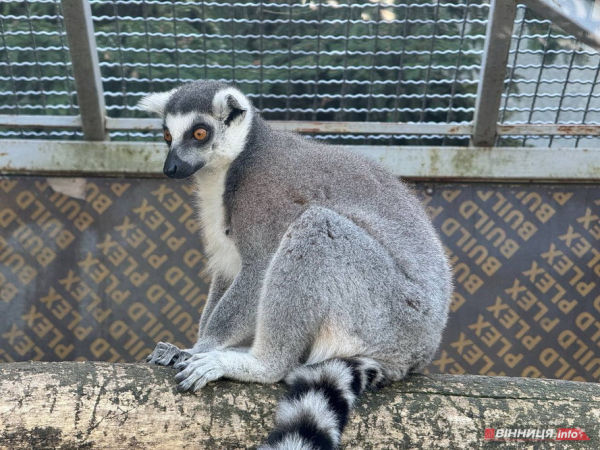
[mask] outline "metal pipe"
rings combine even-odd
[[[542,17],[549,20],[554,24],[584,43],[600,51],[600,7],[599,2],[578,0],[563,0],[559,1],[551,0],[522,0],[523,3],[537,14]]]
[[[471,146],[478,146],[489,147],[493,146],[497,135],[497,124],[502,93],[504,89],[504,84],[513,27],[517,9],[517,0],[491,0],[490,15],[487,27],[485,44],[477,94],[474,119],[474,127],[471,142]]]
[[[69,45],[77,94],[77,99],[81,116],[81,122],[85,139],[91,141],[98,141],[107,140],[108,136],[105,125],[105,107],[104,96],[91,12],[90,2],[86,0],[62,0],[62,6]]]

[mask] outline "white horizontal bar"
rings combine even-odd
[[[304,133],[331,133],[354,134],[416,134],[439,135],[470,135],[472,131],[472,126],[468,124],[458,125],[460,124],[426,123],[398,123],[376,122],[320,122],[298,121],[269,121],[269,125],[276,130],[287,131],[294,131]]]
[[[577,135],[584,136],[600,136],[600,125],[572,124],[518,124],[512,125],[502,124],[498,124],[497,129],[498,135],[526,135],[569,136]]]
[[[118,130],[150,131],[155,131],[162,130],[162,124],[164,122],[160,119],[136,118],[114,118],[106,117],[106,128],[111,131]]]
[[[321,122],[299,121],[268,121],[272,128],[284,131],[294,131],[304,133],[376,134],[470,135],[474,127],[470,124],[395,123],[375,122]],[[586,136],[600,136],[600,125],[572,124],[497,124],[498,135],[536,135],[559,136],[577,135]],[[81,116],[9,115],[0,115],[0,127],[35,128],[81,128]],[[147,131],[160,130],[162,126],[162,119],[126,118],[110,118],[106,117],[106,129],[113,131],[118,130]]]
[[[471,125],[418,123],[357,122],[324,122],[302,121],[268,121],[269,125],[274,129],[282,131],[294,131],[304,133],[335,133],[358,134],[427,134],[450,135],[469,135],[472,129]],[[106,118],[106,125],[108,130],[129,130],[144,131],[161,130],[163,120],[157,119]]]
[[[410,147],[372,146],[343,146],[347,151],[356,151],[378,160],[392,170],[396,175],[414,178],[435,178],[505,180],[550,180],[595,181],[600,180],[600,148],[571,148],[567,149],[527,148]],[[5,174],[93,175],[162,176],[162,169],[167,147],[162,143],[97,142],[29,140],[0,140],[0,173]]]
[[[81,128],[82,124],[80,116],[68,116],[46,115],[0,115],[0,126],[4,127],[27,128]]]

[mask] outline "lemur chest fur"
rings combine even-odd
[[[225,216],[225,210],[223,202],[223,197],[227,172],[227,167],[220,167],[214,169],[200,172],[196,178],[197,183],[196,192],[200,210],[199,217],[204,240],[205,250],[208,257],[208,268],[211,273],[217,273],[230,280],[234,280],[241,268],[241,257],[234,243],[226,229]]]

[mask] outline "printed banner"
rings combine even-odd
[[[127,362],[145,359],[157,341],[168,341],[187,348],[195,341],[198,320],[206,301],[209,279],[203,270],[206,262],[198,235],[190,183],[161,179],[53,179],[21,177],[0,179],[0,362],[34,360],[95,360]],[[456,289],[442,347],[428,370],[432,372],[541,377],[596,381],[600,379],[600,185],[513,185],[418,183],[415,188],[421,196],[446,246],[454,267]]]

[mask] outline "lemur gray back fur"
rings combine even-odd
[[[293,387],[277,413],[276,428],[265,448],[336,448],[351,405],[365,389],[403,378],[409,372],[422,370],[432,359],[445,328],[452,286],[449,266],[440,241],[417,198],[404,184],[377,163],[346,150],[309,140],[293,133],[274,131],[261,119],[248,98],[231,86],[202,80],[142,99],[141,106],[162,116],[170,146],[164,173],[177,178],[195,175],[202,233],[212,278],[208,301],[202,314],[198,341],[191,349],[181,349],[161,342],[147,360],[160,365],[175,365],[180,388],[195,391],[221,376],[243,381],[270,383],[286,378]]]

